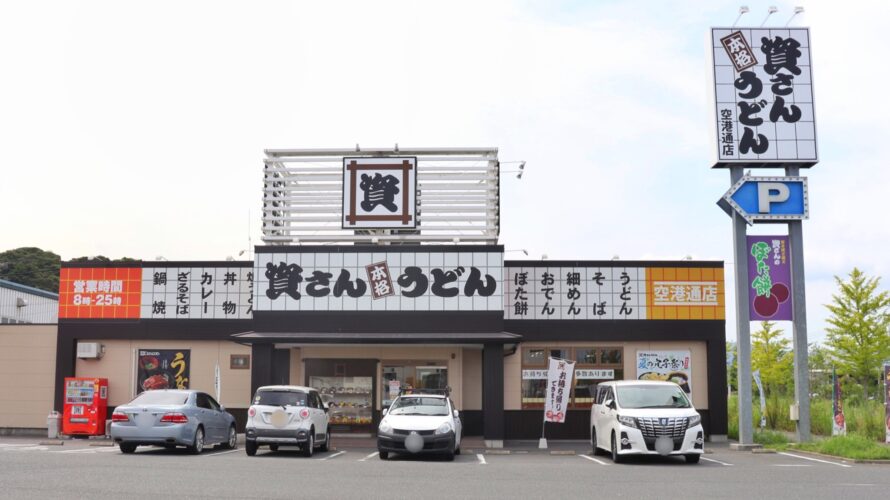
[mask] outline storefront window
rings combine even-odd
[[[600,350],[600,360],[602,364],[610,365],[615,364],[622,364],[623,360],[622,355],[624,349],[618,348],[605,348]]]
[[[592,365],[596,364],[596,348],[576,348],[575,353],[576,351],[575,361],[580,365]]]
[[[525,348],[523,351],[523,365],[538,366],[542,366],[547,365],[546,350],[542,348]]]
[[[408,362],[383,366],[383,387],[381,408],[388,408],[403,389],[444,389],[448,387],[448,375],[446,366],[417,366]]]
[[[623,363],[623,347],[569,347],[551,348],[543,347],[541,348],[523,348],[523,357],[521,393],[522,409],[543,408],[546,394],[547,374],[547,357],[554,357],[576,360],[576,365],[570,407],[574,409],[583,409],[591,406],[596,388],[599,383],[610,380],[620,380],[624,378]]]
[[[567,359],[567,360],[571,359],[569,353],[569,348],[553,348],[549,350],[549,356],[554,358]]]
[[[372,421],[371,397],[373,388],[371,377],[338,377],[311,376],[310,385],[318,390],[323,400],[330,408],[329,415],[331,425],[370,425]]]

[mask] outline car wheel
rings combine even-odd
[[[270,446],[269,444],[269,449],[274,452],[277,452],[279,449],[279,445],[275,444],[271,444]]]
[[[126,443],[120,443],[119,445],[121,452],[126,454],[130,454],[134,453],[138,445]]]
[[[315,444],[314,435],[314,429],[310,429],[309,436],[307,442],[304,446],[303,451],[303,456],[308,458],[313,456],[314,448]]]
[[[460,446],[457,446],[454,453],[456,455],[460,455],[461,453],[461,451]]]
[[[228,440],[223,446],[224,449],[235,449],[237,445],[237,433],[235,427],[231,426],[229,429]]]
[[[451,449],[447,452],[446,453],[444,457],[446,461],[453,461],[455,458],[456,453],[456,449],[453,444]]]
[[[690,464],[694,464],[699,463],[700,459],[700,455],[698,454],[686,454],[685,457],[686,462]]]
[[[325,435],[325,439],[322,445],[319,446],[319,451],[324,452],[328,452],[330,448],[329,445],[330,438],[330,434],[329,433]]]
[[[258,446],[256,442],[250,440],[246,440],[245,442],[245,446],[246,454],[249,456],[253,456],[256,454]]]
[[[379,454],[379,458],[382,460],[387,460],[389,457],[389,452],[384,451],[380,451]]]
[[[195,437],[192,445],[188,447],[190,453],[195,454],[199,454],[203,452],[204,446],[204,432],[203,428],[199,426],[196,431]]]
[[[623,462],[623,457],[618,454],[617,441],[614,431],[611,436],[611,449],[612,459],[615,464]]]

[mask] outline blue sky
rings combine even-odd
[[[727,261],[727,276],[732,272],[730,219],[714,204],[729,186],[729,173],[711,169],[706,39],[708,27],[732,25],[741,2],[344,2],[93,2],[6,2],[0,9],[0,43],[6,48],[0,85],[0,169],[0,208],[5,214],[0,249],[34,245],[71,257],[100,254],[151,259],[223,259],[258,241],[262,149],[279,147],[420,146],[498,146],[502,161],[527,160],[527,173],[521,181],[505,176],[502,187],[502,244],[554,259],[678,259],[686,256]],[[880,146],[887,134],[883,24],[890,13],[889,2],[800,2],[807,9],[791,25],[811,27],[820,163],[809,171],[811,218],[804,226],[810,339],[821,340],[834,275],[845,275],[856,265],[870,275],[890,276],[885,248],[890,244],[890,225],[884,221],[888,155]],[[760,25],[770,4],[780,7],[765,26],[783,26],[795,3],[747,2],[751,10],[739,25]],[[729,306],[728,337],[735,337],[734,310]],[[767,235],[778,228],[768,225],[749,232]]]

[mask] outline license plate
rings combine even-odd
[[[84,413],[84,407],[82,406],[73,406],[72,409],[71,414],[74,415],[83,415]]]

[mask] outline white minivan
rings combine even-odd
[[[602,450],[610,452],[614,462],[619,463],[626,455],[683,455],[688,463],[698,463],[703,451],[704,437],[700,414],[695,410],[683,390],[674,382],[628,380],[603,382],[597,386],[590,416],[591,444],[594,456]]]

